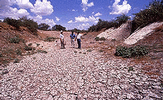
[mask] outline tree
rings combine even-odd
[[[147,6],[147,8],[143,10],[142,9],[139,13],[133,14],[136,16],[133,18],[132,27],[133,25],[132,30],[133,31],[134,31],[139,27],[141,28],[151,23],[159,21],[163,21],[163,12],[162,14],[163,10],[163,0],[153,0],[150,4],[149,2],[149,6]]]
[[[18,30],[20,28],[21,24],[22,23],[18,20],[14,19],[7,17],[9,18],[5,18],[3,22],[4,22],[12,26],[13,26]]]
[[[22,23],[22,26],[27,27],[34,35],[38,35],[37,34],[38,25],[37,22],[34,21],[30,19],[26,19],[28,18],[25,16],[19,19]]]
[[[53,32],[54,30],[57,31],[62,31],[60,30],[65,31],[66,29],[66,28],[60,25],[56,25],[52,27]]]
[[[120,27],[122,24],[127,22],[130,18],[131,17],[124,15],[126,14],[122,14],[121,16],[116,17],[116,20],[118,23]]]
[[[42,23],[38,25],[38,29],[47,31],[48,30],[50,26],[48,24]]]

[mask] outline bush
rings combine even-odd
[[[22,55],[22,51],[19,49],[18,49],[15,51],[17,55]]]
[[[6,18],[5,17],[4,22],[10,25],[16,27],[14,28],[19,29],[21,25],[21,22],[18,20],[10,18]]]
[[[60,25],[56,25],[52,27],[52,31],[55,31],[53,30],[58,31],[62,31],[60,30],[65,31],[66,29],[66,28]]]
[[[27,27],[32,33],[34,35],[39,35],[37,34],[38,24],[36,22],[30,19],[27,19],[27,17],[23,17],[19,19],[21,22],[21,26]]]
[[[14,61],[14,63],[19,63],[20,61],[17,57]]]
[[[116,47],[116,51],[115,55],[118,56],[122,56],[124,58],[129,58],[133,57],[146,56],[144,55],[148,54],[148,50],[143,46],[141,46],[129,47],[129,48],[121,46],[117,46],[119,47]]]
[[[102,38],[96,37],[95,40],[98,41],[105,41],[106,40],[105,37],[100,37]]]
[[[37,50],[38,53],[45,53],[45,54],[49,52],[42,50]]]
[[[29,43],[28,46],[32,46],[32,43]]]
[[[98,41],[101,39],[98,37],[96,37],[95,40]]]
[[[122,15],[117,17],[116,20],[118,24],[118,26],[121,26],[122,24],[127,22],[130,18],[131,17],[124,15],[126,14],[122,14]]]
[[[31,19],[27,19],[27,17],[23,17],[18,20],[10,18],[6,18],[5,17],[4,22],[15,27],[17,28],[15,29],[19,29],[21,25],[22,26],[27,27],[32,33],[33,35],[37,35],[38,24],[32,20]]]
[[[27,46],[26,45],[24,49],[27,51],[30,51],[34,48]]]
[[[38,25],[38,29],[46,31],[48,30],[50,26],[49,25],[45,23],[42,23]]]
[[[57,39],[54,37],[46,37],[44,40],[44,41],[49,42],[55,41]]]
[[[149,4],[149,6],[145,9],[141,11],[138,13],[134,14],[135,16],[133,21],[133,25],[132,25],[133,27],[132,32],[134,31],[139,27],[141,28],[149,24],[154,22],[161,21],[163,20],[162,17],[163,19],[163,12],[162,14],[163,10],[163,0],[154,0],[153,2]]]
[[[10,38],[9,41],[11,43],[19,43],[21,39],[18,37],[13,37],[15,38]]]
[[[89,32],[97,31],[95,32],[100,31],[105,28],[106,29],[110,29],[108,28],[115,27],[116,28],[122,25],[122,24],[127,22],[130,18],[131,17],[129,17],[124,14],[120,15],[122,16],[116,17],[116,20],[109,21],[105,21],[100,19],[99,20],[97,24],[92,26],[89,28],[88,29]]]

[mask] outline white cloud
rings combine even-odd
[[[97,13],[93,16],[101,16],[102,14],[98,12],[99,13]]]
[[[121,14],[123,13],[126,14],[131,10],[131,7],[128,3],[127,5],[127,0],[124,0],[122,5],[119,5],[119,2],[122,0],[115,0],[115,1],[112,6],[113,7],[113,11],[109,13],[112,14],[118,14],[116,15]]]
[[[75,17],[75,22],[90,22],[97,23],[99,19],[99,17],[94,18],[96,17],[92,16],[90,16],[87,18],[88,17],[79,16],[77,17]]]
[[[33,8],[33,4],[30,2],[28,1],[30,0],[16,0],[16,2],[14,3],[19,4],[17,5],[21,8],[27,8],[25,9],[31,8],[29,9]]]
[[[89,8],[87,7],[91,7],[95,5],[94,4],[93,2],[89,3],[88,4],[88,0],[82,0],[82,5],[83,9],[82,9],[84,12]]]
[[[20,9],[20,11],[19,9],[17,13],[19,14],[17,15],[21,17],[29,15],[28,11],[24,9]]]
[[[38,15],[34,17],[30,16],[29,17],[29,18],[34,20],[35,21],[39,24],[44,23],[48,24],[50,27],[51,29],[55,24],[56,26],[56,24],[53,19],[42,19],[42,16]]]
[[[69,21],[67,22],[69,23],[73,23],[73,21],[71,20]]]
[[[8,7],[10,8],[6,11],[1,12],[0,15],[0,16],[5,17],[9,17],[15,19],[16,19],[20,18],[24,16],[28,16],[29,14],[27,10],[25,9],[19,9],[19,10],[16,8]]]
[[[56,19],[56,21],[60,21],[61,20],[57,17],[55,17]]]
[[[80,29],[81,30],[89,28],[91,25],[88,23],[85,24],[84,22],[82,25],[81,23],[78,27],[77,25],[77,29]]]
[[[41,0],[36,0],[36,4],[35,2],[33,9],[32,7],[31,12],[35,13],[35,14],[43,16],[44,15],[50,15],[53,11],[53,6],[52,6],[50,1],[44,0],[42,0],[42,3]]]

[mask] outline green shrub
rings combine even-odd
[[[9,41],[11,43],[19,43],[21,39],[18,37],[13,37],[15,38],[10,38]]]
[[[163,20],[162,17],[163,19],[163,12],[162,14],[163,10],[163,1],[161,0],[153,0],[146,9],[142,10],[138,13],[134,14],[135,16],[133,20],[133,26],[132,24],[133,28],[132,26],[132,32],[134,31],[139,27],[141,28],[151,23],[161,21]]]
[[[118,24],[118,26],[121,26],[122,24],[127,22],[130,18],[131,17],[124,15],[126,14],[123,14],[121,15],[117,17],[116,16],[116,20]]]
[[[21,26],[27,27],[32,33],[34,35],[38,35],[37,32],[38,26],[37,22],[34,21],[30,19],[27,19],[27,17],[23,17],[19,19],[21,22]]]
[[[149,53],[148,52],[148,51],[145,47],[141,46],[129,47],[129,48],[121,46],[117,46],[116,48],[116,52],[115,55],[118,56],[122,56],[124,58],[128,58],[140,56],[144,56]]]
[[[32,43],[29,43],[28,46],[32,46]]]
[[[14,61],[14,63],[19,63],[20,61],[17,57]]]
[[[55,41],[57,39],[54,37],[46,37],[44,40],[44,41],[49,42]]]
[[[16,51],[15,51],[17,55],[22,55],[22,51],[20,49],[16,49]]]
[[[90,49],[88,49],[87,52],[92,52],[92,50]]]
[[[133,71],[134,71],[134,69],[131,65],[131,67],[129,67],[128,72]]]
[[[6,18],[5,17],[4,22],[10,25],[16,27],[14,28],[19,29],[21,25],[21,22],[18,20],[10,18]]]
[[[45,53],[45,54],[49,52],[42,50],[37,50],[38,53]]]
[[[101,37],[100,39],[101,41],[105,41],[106,40],[105,37]]]
[[[95,32],[100,31],[103,29],[108,29],[112,27],[115,27],[116,28],[122,25],[122,24],[127,22],[130,18],[131,17],[124,15],[126,14],[123,14],[117,17],[116,18],[115,20],[107,21],[106,21],[99,19],[98,23],[97,24],[92,26],[89,28],[88,27],[88,32],[90,32],[97,31]]]
[[[105,37],[100,37],[102,38],[96,37],[95,40],[98,41],[105,41],[106,40]]]
[[[96,37],[95,40],[98,41],[101,39],[98,37]]]
[[[26,45],[24,49],[27,51],[29,51],[33,49],[32,47],[27,46]]]
[[[36,44],[38,48],[38,46],[41,44]]]

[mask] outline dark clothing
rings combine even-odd
[[[78,47],[80,50],[81,48],[81,39],[77,39]]]

